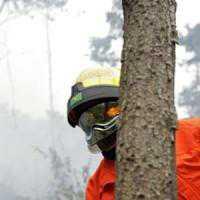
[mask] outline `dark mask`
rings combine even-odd
[[[103,155],[105,159],[110,160],[115,160],[116,158],[116,148],[115,147],[110,150],[108,151],[102,151],[102,155]]]

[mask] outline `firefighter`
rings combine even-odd
[[[72,88],[72,93],[68,103],[68,122],[73,127],[77,126],[81,128],[85,134],[86,141],[89,149],[92,153],[96,153],[101,152],[104,157],[96,171],[89,179],[86,189],[86,200],[114,200],[114,190],[116,177],[115,168],[115,161],[116,133],[119,127],[119,119],[120,109],[118,104],[119,96],[119,90],[120,68],[106,67],[97,67],[84,70],[77,79],[75,84]],[[192,118],[178,121],[178,128],[176,132],[176,161],[177,171],[178,193],[178,200],[200,200],[200,118]]]

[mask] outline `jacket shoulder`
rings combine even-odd
[[[86,200],[98,200],[104,191],[104,187],[108,184],[116,182],[115,181],[115,176],[114,161],[110,161],[103,159],[100,163],[98,167],[94,173],[89,179],[86,189]]]
[[[200,128],[200,117],[193,117],[195,118],[190,118],[182,119],[178,121],[178,130],[180,127],[181,129],[183,125],[184,126],[189,127],[187,126],[192,127]]]
[[[105,183],[103,182],[108,182],[114,180],[115,178],[115,169],[114,165],[115,165],[113,160],[107,160],[103,159],[100,163],[98,167],[92,176],[89,178],[89,182],[93,182],[97,184],[95,185],[100,185]]]
[[[188,119],[183,119],[178,121],[176,135],[176,150],[177,156],[185,154],[195,150],[196,149],[200,149],[200,118],[190,118]]]

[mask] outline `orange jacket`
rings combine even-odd
[[[178,193],[178,200],[200,200],[200,118],[194,118],[192,119],[188,119],[179,121],[178,128],[176,132],[176,161],[177,171]],[[114,192],[115,180],[116,176],[115,171],[114,161],[108,160],[103,159],[100,164],[98,168],[94,174],[89,180],[86,190],[86,200],[114,200]]]

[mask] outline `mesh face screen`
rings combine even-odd
[[[89,133],[94,125],[94,124],[105,123],[112,119],[115,116],[120,112],[118,105],[118,102],[105,102],[107,103],[102,103],[97,105],[90,108],[81,115],[79,121],[79,126],[87,133]]]
[[[85,133],[87,142],[90,147],[105,139],[110,135],[116,132],[118,126],[117,125],[117,121],[120,110],[119,111],[118,102],[116,101],[114,102],[106,102],[98,104],[90,108],[84,112],[82,114],[79,119],[79,125]],[[102,144],[101,147],[105,143],[100,143]],[[110,144],[113,142],[107,142]],[[110,145],[106,145],[104,146],[108,146]]]

